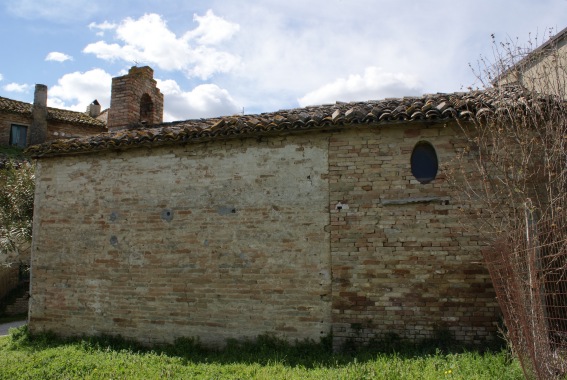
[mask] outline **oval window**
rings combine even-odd
[[[413,175],[420,183],[425,184],[434,180],[438,171],[438,160],[436,152],[433,146],[429,142],[421,141],[416,144],[412,152],[411,159],[411,170]]]

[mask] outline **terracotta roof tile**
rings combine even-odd
[[[104,121],[93,118],[84,113],[56,108],[48,107],[47,119],[56,121],[65,122],[78,125],[101,127],[105,127]],[[31,118],[32,110],[32,104],[2,97],[0,97],[0,111],[15,113],[25,115]]]
[[[67,110],[55,108],[48,107],[48,111],[47,120],[53,120],[67,122],[77,125],[91,126],[104,128],[106,125],[104,121],[93,118],[86,114],[85,113]]]
[[[358,124],[386,124],[417,121],[441,121],[455,119],[465,119],[476,116],[487,111],[492,112],[499,106],[490,92],[475,91],[466,93],[438,94],[375,101],[342,103],[293,109],[255,115],[238,115],[225,117],[174,122],[138,129],[127,129],[105,133],[89,138],[62,140],[31,147],[27,150],[33,157],[37,157],[84,153],[106,150],[120,150],[143,146],[156,146],[166,144],[198,142],[212,140],[295,132],[305,130],[330,130]],[[513,100],[517,100],[523,96],[517,89],[510,89],[506,96]]]
[[[32,105],[28,103],[23,102],[14,100],[8,98],[0,97],[0,110],[8,112],[23,114],[29,114],[31,117],[31,109]]]

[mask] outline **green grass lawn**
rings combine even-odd
[[[432,346],[401,344],[378,344],[363,351],[339,354],[332,354],[328,340],[320,343],[302,342],[292,345],[268,336],[259,337],[257,341],[240,343],[230,341],[225,350],[208,350],[191,340],[179,340],[176,344],[149,350],[119,339],[103,338],[92,339],[59,340],[47,335],[31,338],[27,333],[27,329],[23,327],[12,331],[11,335],[0,339],[0,379],[522,379],[523,375],[517,360],[512,360],[505,350],[490,352],[441,350]]]

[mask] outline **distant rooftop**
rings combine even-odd
[[[101,127],[105,127],[105,123],[102,121],[91,117],[85,113],[61,109],[49,107],[47,109],[47,120],[51,120],[71,123],[76,125],[80,125]],[[0,97],[0,111],[10,112],[25,115],[31,117],[32,113],[32,104],[7,98]]]

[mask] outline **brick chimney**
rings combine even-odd
[[[126,75],[112,79],[111,101],[108,117],[107,126],[109,131],[129,127],[159,124],[163,122],[163,95],[157,87],[157,83],[153,78],[153,71],[149,66],[139,67],[133,66]]]
[[[45,142],[47,138],[47,86],[42,84],[35,84],[34,100],[32,108],[32,118],[30,138],[30,145],[39,144]]]

